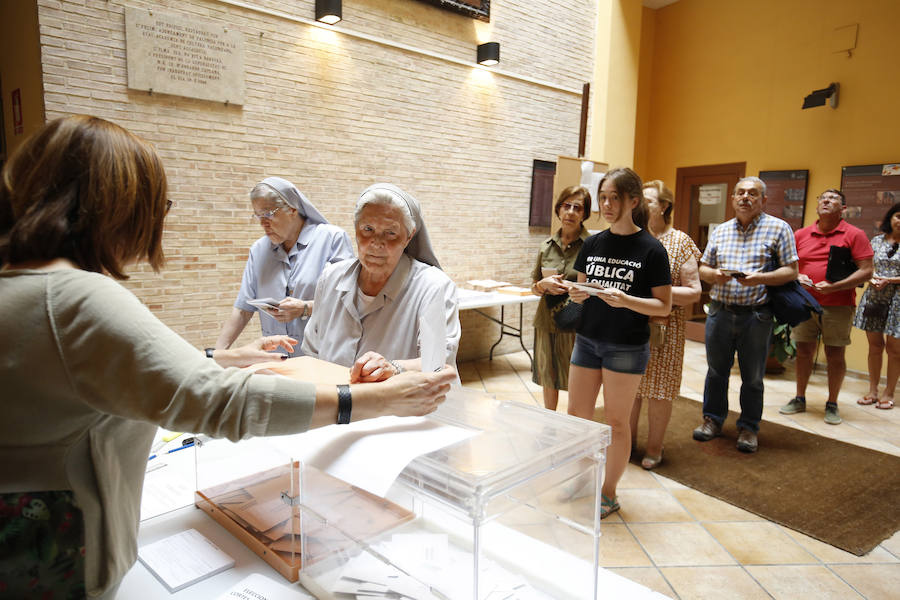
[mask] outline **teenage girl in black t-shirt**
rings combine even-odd
[[[585,303],[582,323],[578,328],[569,373],[569,414],[592,420],[597,397],[602,383],[606,421],[612,428],[612,441],[607,450],[601,517],[605,517],[618,509],[616,486],[626,467],[631,447],[630,416],[634,400],[649,357],[649,316],[667,316],[671,310],[671,275],[667,252],[655,238],[635,223],[635,215],[643,226],[642,183],[640,178],[631,168],[612,169],[601,181],[598,199],[601,214],[611,227],[585,240],[575,264],[579,283],[589,282],[602,285],[595,297],[573,285],[568,294],[574,302]],[[570,498],[580,493],[574,486]]]

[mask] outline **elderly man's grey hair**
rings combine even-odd
[[[374,189],[365,193],[358,199],[355,210],[354,219],[354,225],[358,225],[364,207],[371,204],[394,207],[400,210],[403,216],[403,220],[406,230],[407,236],[411,235],[415,229],[415,221],[408,205],[404,199],[386,189]]]
[[[736,183],[733,193],[737,191],[737,186],[746,181],[749,181],[759,185],[762,196],[765,198],[767,189],[765,182],[757,176],[747,176],[742,178]]]

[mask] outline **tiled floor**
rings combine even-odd
[[[618,488],[622,510],[604,521],[601,566],[673,598],[747,599],[766,598],[789,599],[894,599],[900,596],[900,531],[865,556],[860,558],[762,518],[630,464]],[[823,368],[816,370],[807,389],[808,412],[790,417],[778,414],[778,408],[794,395],[794,375],[791,367],[781,376],[767,376],[764,419],[900,456],[900,409],[885,411],[856,405],[855,400],[867,390],[867,382],[847,376],[838,400],[844,422],[836,427],[822,422],[827,391]],[[464,385],[514,400],[542,406],[541,388],[531,382],[529,358],[523,351],[486,360],[459,364],[459,371]],[[704,345],[687,341],[682,395],[700,401],[706,370]],[[733,371],[730,389],[732,409],[738,409],[739,376]],[[562,392],[559,410],[565,411],[566,395]],[[900,498],[886,498],[885,502],[899,502]]]

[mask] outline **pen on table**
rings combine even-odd
[[[159,463],[155,463],[147,468],[145,472],[148,473],[162,468],[168,465],[166,464],[168,463],[161,462],[157,462]]]
[[[192,442],[182,446],[169,450],[161,454],[170,454],[182,450],[192,447],[196,444]],[[151,459],[157,458],[158,454],[153,454],[149,456],[148,460],[153,460]]]

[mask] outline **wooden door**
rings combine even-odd
[[[675,228],[687,232],[702,252],[705,248],[711,231],[715,226],[734,217],[734,211],[731,200],[731,194],[739,179],[744,177],[746,163],[734,163],[678,168],[676,174],[675,203],[673,224]],[[702,307],[709,301],[709,284],[702,283],[703,291],[700,301],[685,308],[688,321],[685,332],[687,338],[696,341],[704,342],[704,328],[705,314]]]

